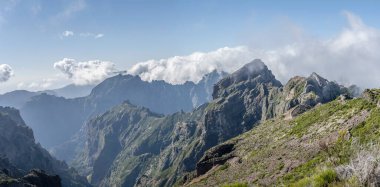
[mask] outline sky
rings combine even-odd
[[[203,75],[215,69],[222,71],[232,72],[251,60],[261,58],[283,84],[294,75],[307,76],[313,72],[345,85],[356,84],[362,87],[380,87],[380,25],[380,1],[337,0],[305,1],[202,0],[150,0],[0,0],[0,94],[17,89],[40,90],[58,88],[71,83],[79,85],[96,84],[119,71],[127,71],[131,74],[139,75],[145,80],[163,80],[175,84],[180,84],[186,81],[199,81]]]

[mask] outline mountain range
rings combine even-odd
[[[70,85],[62,89],[56,90],[38,92],[18,91],[11,92],[0,96],[0,104],[4,106],[11,106],[19,109],[23,118],[34,131],[38,142],[48,149],[59,146],[72,138],[80,129],[86,120],[91,118],[106,111],[110,108],[119,104],[127,100],[137,105],[146,107],[158,113],[167,114],[182,110],[190,112],[193,108],[211,100],[212,88],[215,83],[227,74],[224,72],[213,71],[203,77],[201,81],[197,83],[189,82],[179,85],[174,85],[161,81],[145,82],[139,76],[125,75],[118,75],[105,80],[93,88],[89,95],[84,97],[68,98],[56,96],[56,93],[63,93],[63,90],[69,91],[74,89],[79,90],[86,90],[92,86],[81,87]],[[56,155],[60,158],[65,158],[65,155]]]
[[[2,108],[0,125],[5,124],[4,128],[12,129],[12,135],[0,132],[0,139],[7,143],[1,144],[4,156],[0,160],[0,166],[7,169],[0,173],[0,181],[10,181],[26,184],[30,183],[28,176],[32,176],[41,181],[55,182],[62,180],[62,186],[181,186],[274,186],[326,186],[331,183],[342,185],[373,184],[377,175],[364,179],[355,165],[358,155],[376,155],[377,130],[380,94],[379,90],[365,90],[362,95],[359,88],[355,86],[345,87],[313,73],[307,77],[295,76],[283,85],[260,59],[256,59],[230,74],[215,71],[207,75],[198,83],[187,82],[181,85],[172,85],[163,81],[145,82],[139,76],[119,75],[107,79],[93,88],[89,96],[73,98],[58,97],[47,93],[32,94],[28,99],[19,101],[20,112],[11,108]],[[33,130],[42,146],[34,142]],[[64,161],[59,161],[53,157],[69,162],[70,169]],[[41,146],[49,148],[49,153]],[[37,158],[32,155],[44,155]]]
[[[85,141],[83,151],[78,153],[72,164],[81,174],[86,176],[93,185],[100,186],[114,185],[119,186],[170,186],[188,181],[192,176],[193,171],[197,169],[197,163],[208,149],[252,129],[261,122],[281,116],[285,116],[291,119],[317,105],[332,101],[340,95],[349,95],[349,89],[327,80],[314,73],[308,77],[296,77],[292,79],[284,86],[278,81],[264,63],[260,60],[255,60],[224,78],[214,85],[213,100],[201,106],[190,112],[179,112],[164,116],[155,113],[146,108],[137,106],[126,102],[88,121],[84,130]],[[208,167],[200,169],[200,174],[206,173]]]

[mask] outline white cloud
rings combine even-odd
[[[111,75],[112,75],[115,70],[114,63],[105,61],[95,60],[84,62],[78,62],[73,59],[64,58],[63,60],[54,63],[54,68],[61,71],[63,73],[76,85],[85,85],[98,83],[106,78]]]
[[[58,80],[49,78],[45,79],[41,80],[43,81],[26,82],[20,82],[17,84],[17,88],[20,89],[25,89],[37,91],[45,90],[54,86]]]
[[[237,47],[233,48],[225,47],[208,53],[197,52],[187,56],[177,56],[166,59],[156,60],[151,60],[144,62],[138,63],[128,70],[129,74],[138,75],[144,80],[150,81],[155,80],[164,80],[171,83],[176,84],[184,83],[186,81],[190,81],[197,82],[201,79],[203,75],[212,71],[215,69],[220,70],[236,70],[240,65],[249,61],[253,58],[247,47]]]
[[[67,37],[74,36],[74,32],[72,31],[67,30],[62,33],[62,37]]]
[[[87,32],[88,33],[80,33],[81,38],[82,37],[86,37],[84,38],[89,37],[96,39],[98,39],[104,37],[104,34],[100,33],[96,34],[95,33],[91,33]]]
[[[203,75],[215,69],[230,72],[234,71],[246,63],[256,58],[262,59],[270,68],[279,80],[286,82],[290,78],[296,75],[300,75],[307,76],[314,71],[331,80],[335,80],[344,84],[356,84],[363,87],[380,87],[380,30],[365,25],[359,17],[349,12],[344,12],[344,15],[347,19],[349,25],[334,37],[327,39],[320,39],[302,36],[297,38],[295,42],[272,49],[260,49],[253,46],[240,46],[232,48],[226,47],[211,52],[205,53],[198,52],[187,56],[177,56],[166,59],[156,60],[151,60],[138,63],[128,70],[128,73],[139,75],[145,80],[149,81],[154,80],[164,80],[171,83],[178,84],[189,80],[196,82],[200,80]],[[272,39],[268,36],[268,40]]]
[[[87,32],[83,33],[79,33],[79,36],[83,38],[89,38],[98,39],[104,37],[105,35],[101,33],[96,33]],[[60,37],[62,39],[66,37],[72,37],[76,35],[73,31],[67,30],[63,32],[62,33]]]
[[[0,64],[0,82],[4,82],[8,81],[11,77],[12,75],[13,77],[13,72],[12,68],[9,65],[5,64]]]

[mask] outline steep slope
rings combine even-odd
[[[264,186],[282,185],[289,186],[327,186],[329,182],[339,186],[356,186],[379,185],[373,182],[380,176],[377,172],[376,167],[378,160],[370,161],[373,157],[377,158],[377,155],[370,155],[378,149],[379,138],[380,110],[379,106],[380,90],[366,90],[362,98],[348,100],[343,97],[339,99],[317,107],[291,120],[285,120],[283,116],[262,123],[250,131],[214,147],[207,151],[197,164],[197,168],[193,175],[197,177],[189,181],[186,186],[216,186],[230,184],[244,184]],[[358,155],[362,155],[363,150],[365,154],[358,160],[354,160]]]
[[[335,99],[338,95],[347,93],[345,89],[333,82],[329,82],[314,74],[307,78],[296,78],[283,87],[261,60],[255,60],[246,65],[236,72],[219,81],[215,86],[213,94],[214,100],[207,104],[201,106],[189,113],[181,112],[165,116],[157,117],[141,109],[131,111],[129,104],[123,104],[91,120],[86,126],[85,131],[87,135],[84,151],[73,164],[86,163],[77,169],[88,177],[93,184],[103,186],[111,185],[122,186],[170,186],[183,180],[188,181],[193,174],[184,175],[196,169],[196,164],[206,150],[214,146],[251,129],[262,121],[288,113],[303,104],[303,110],[296,110],[291,118],[318,104]],[[136,113],[144,118],[132,117]],[[138,119],[134,123],[132,119]]]
[[[106,186],[110,185],[133,186],[138,178],[145,172],[150,171],[154,175],[165,175],[162,171],[172,167],[178,167],[183,164],[179,162],[189,155],[182,153],[187,149],[191,150],[194,145],[190,145],[196,138],[200,132],[197,128],[197,120],[201,117],[205,107],[202,106],[192,113],[179,112],[166,117],[150,112],[148,109],[135,106],[126,102],[91,120],[87,124],[87,142],[86,140],[84,151],[72,165],[77,166],[79,171],[88,176],[92,183],[96,185]],[[163,181],[158,181],[153,184],[157,185]]]
[[[42,95],[35,96],[22,107],[21,112],[22,117],[33,130],[37,138],[37,141],[41,143],[44,147],[49,148],[53,146],[57,145],[67,140],[79,130],[82,124],[86,119],[88,115],[83,107],[84,103],[84,98],[71,99],[67,99],[62,97],[57,97],[52,95],[44,94],[40,94]]]
[[[54,148],[53,152],[57,154],[56,156],[65,160],[69,158],[66,152],[73,152],[74,147],[67,145],[73,141],[72,137],[78,132],[86,120],[93,116],[100,114],[121,103],[127,100],[136,105],[146,107],[155,112],[160,113],[171,113],[183,110],[190,111],[199,105],[209,101],[213,84],[225,75],[225,73],[215,71],[207,75],[197,84],[190,82],[180,85],[172,85],[163,81],[156,81],[150,82],[142,81],[138,76],[124,75],[120,75],[107,79],[95,87],[89,96],[71,99],[45,94],[38,95],[33,97],[21,107],[21,113],[26,122],[31,126],[35,133],[37,140],[46,148]]]
[[[9,164],[1,167],[7,167],[2,169],[6,169],[10,171],[16,171],[14,168],[23,175],[28,174],[25,172],[37,168],[45,171],[49,174],[58,174],[62,179],[63,186],[88,186],[87,181],[71,170],[68,167],[65,163],[54,159],[49,153],[38,144],[36,144],[34,138],[32,130],[26,126],[19,113],[16,109],[0,107],[0,153],[1,157],[5,157],[9,162]]]

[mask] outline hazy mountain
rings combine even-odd
[[[58,97],[73,98],[82,97],[86,96],[90,94],[92,89],[96,85],[91,85],[79,86],[72,84],[71,84],[64,87],[58,89],[33,92],[25,90],[17,90],[0,95],[0,106],[6,106],[13,107],[19,109],[25,105],[28,101],[30,101],[33,96],[36,96],[41,94],[45,94],[54,95]]]
[[[65,186],[89,186],[85,178],[80,177],[76,172],[68,168],[66,164],[53,158],[49,153],[38,144],[35,143],[33,132],[24,122],[19,113],[16,109],[0,107],[0,164],[2,172],[0,172],[0,184],[4,182],[19,181],[28,183],[28,179],[42,179],[41,177],[53,178],[56,183],[58,179],[53,177],[49,177],[45,172],[46,172],[50,175],[58,174],[62,180],[62,184]],[[44,172],[32,171],[28,175],[28,171],[36,168],[44,170]]]
[[[0,95],[0,106],[7,106],[17,108],[21,108],[26,102],[30,100],[30,98],[39,94],[41,93],[37,92],[32,92],[24,90],[18,90],[10,92]]]
[[[89,117],[98,115],[127,100],[136,105],[146,107],[155,112],[166,114],[181,111],[190,111],[195,107],[209,101],[211,97],[211,91],[214,84],[226,75],[226,73],[214,71],[203,78],[199,83],[187,82],[181,85],[174,85],[161,81],[148,82],[141,80],[139,76],[125,75],[119,75],[106,79],[94,88],[88,96],[84,97],[69,99],[52,95],[44,94],[37,95],[31,98],[22,106],[21,111],[22,116],[34,131],[37,139],[44,147],[49,148],[62,144],[67,141],[77,133],[84,123]],[[58,147],[53,153],[64,153],[67,151],[60,151]],[[66,155],[57,155],[59,158],[66,159]],[[66,147],[67,143],[62,147]]]
[[[334,82],[330,82],[315,74],[307,78],[297,77],[283,87],[261,60],[254,60],[234,73],[221,80],[214,86],[213,99],[209,104],[205,104],[190,112],[179,112],[165,116],[156,114],[145,108],[135,106],[127,102],[112,109],[92,119],[86,123],[84,130],[85,140],[83,151],[78,155],[72,165],[77,168],[80,172],[88,177],[92,184],[103,186],[111,185],[122,186],[171,186],[176,183],[189,180],[192,175],[184,175],[196,169],[196,164],[207,149],[250,130],[262,121],[284,115],[290,119],[300,114],[318,104],[331,101],[341,94],[346,94],[347,90]]]
[[[58,89],[48,90],[53,93],[52,94],[60,97],[71,98],[83,97],[88,95],[92,92],[90,91],[97,85],[77,85],[71,84],[69,85],[68,85]]]

